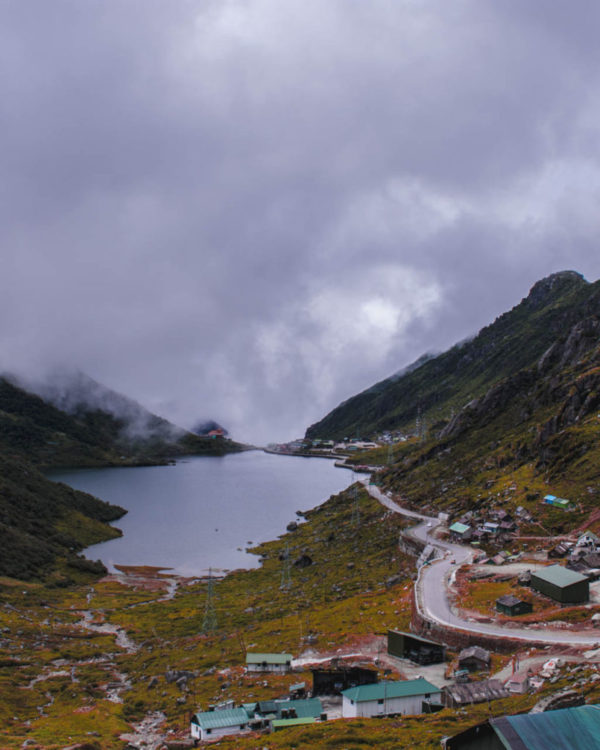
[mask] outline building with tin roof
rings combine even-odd
[[[458,522],[456,522],[449,527],[449,531],[452,538],[458,541],[467,541],[471,538],[472,534],[472,530],[471,526]]]
[[[249,717],[247,711],[243,708],[234,708],[236,709],[219,710],[195,713],[191,720],[190,730],[192,738],[201,740],[214,739],[230,734],[238,734],[248,729]]]
[[[348,689],[342,692],[342,717],[347,718],[380,716],[400,714],[407,715],[419,714],[423,712],[423,701],[430,701],[439,704],[441,697],[441,689],[422,678],[418,679],[399,681],[385,681],[374,684],[361,686]]]
[[[442,696],[444,705],[451,708],[458,708],[468,705],[490,701],[509,697],[509,690],[497,679],[486,680],[444,686]]]
[[[585,602],[589,599],[589,581],[586,576],[556,564],[531,572],[531,588],[563,604],[569,604]]]
[[[246,653],[246,668],[248,672],[274,672],[281,673],[289,671],[291,667],[291,662],[293,658],[292,654],[282,653]]]
[[[600,705],[583,705],[575,707],[536,713],[531,713],[493,718],[481,724],[472,727],[442,741],[442,747],[446,750],[547,750],[551,748],[558,750],[600,750]]]
[[[510,616],[518,616],[518,615],[531,613],[533,609],[531,603],[524,601],[510,594],[499,597],[496,601],[496,610],[501,613]]]

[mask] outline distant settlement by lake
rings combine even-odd
[[[90,547],[85,552],[86,558],[101,559],[111,571],[117,565],[150,565],[168,568],[179,574],[189,576],[202,575],[210,567],[220,570],[255,567],[258,563],[257,557],[244,552],[247,546],[275,538],[284,533],[289,522],[297,520],[296,511],[311,509],[348,486],[353,476],[348,470],[336,468],[330,460],[270,455],[257,450],[220,457],[187,457],[170,466],[63,470],[52,472],[48,477],[126,508],[129,513],[114,524],[123,530],[123,537]]]

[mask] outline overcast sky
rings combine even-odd
[[[426,351],[439,351],[470,335],[518,302],[536,280],[560,269],[576,269],[592,282],[600,276],[600,44],[600,4],[594,0],[382,0],[52,0],[2,0],[0,4],[0,367],[33,375],[59,364],[78,368],[185,427],[206,416],[225,424],[237,439],[260,441],[292,439],[343,400],[400,369]]]

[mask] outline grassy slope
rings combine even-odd
[[[486,508],[500,504],[510,510],[522,506],[531,512],[535,520],[528,532],[537,535],[559,534],[589,523],[597,530],[600,519],[595,516],[600,488],[600,420],[597,413],[600,402],[600,346],[594,346],[569,367],[558,366],[542,380],[533,372],[512,380],[504,398],[498,399],[493,408],[467,409],[456,419],[454,429],[425,441],[412,440],[395,448],[393,463],[380,475],[379,482],[389,490],[401,493],[407,502],[432,511],[442,510],[457,513],[482,506]],[[569,512],[543,505],[540,500],[548,493],[569,498],[575,507]],[[356,462],[387,463],[387,450],[380,449],[354,458]]]
[[[123,509],[104,502],[85,493],[76,491],[64,485],[50,482],[30,464],[16,459],[8,459],[0,456],[0,574],[28,580],[38,577],[42,571],[47,571],[60,560],[70,561],[70,568],[86,565],[74,555],[86,546],[119,535],[118,531],[107,526],[107,522],[116,520],[125,513]]]
[[[266,560],[260,569],[234,572],[214,585],[218,627],[214,634],[201,634],[207,591],[206,581],[181,587],[173,600],[158,602],[156,593],[110,580],[63,590],[36,585],[16,585],[0,580],[0,590],[7,606],[0,608],[0,738],[1,747],[18,749],[26,738],[52,750],[80,742],[94,742],[105,750],[124,747],[117,736],[149,711],[164,711],[170,728],[185,734],[191,712],[222,700],[251,701],[282,695],[292,683],[310,679],[310,672],[258,677],[242,673],[243,647],[258,651],[289,651],[296,655],[305,646],[300,640],[309,633],[317,640],[311,648],[335,654],[338,648],[354,652],[365,639],[390,627],[406,629],[409,623],[410,582],[414,561],[397,553],[397,536],[404,524],[361,491],[359,498],[361,525],[353,523],[353,492],[341,493],[310,513],[299,529],[256,549]],[[488,716],[528,709],[538,697],[525,696],[430,716],[372,720],[343,720],[266,736],[222,740],[220,748],[300,748],[439,747],[440,739]],[[72,624],[80,618],[77,610],[90,608],[125,629],[140,647],[136,654],[121,653],[110,636],[79,637]],[[281,591],[281,562],[287,544],[293,560],[306,551],[315,564],[302,570],[293,566],[290,591]],[[122,704],[108,702],[104,687],[115,670],[128,674],[131,684]],[[165,679],[167,668],[194,670],[187,694]],[[586,687],[589,702],[600,699],[597,682]],[[113,652],[116,657],[98,662],[95,657]],[[390,574],[399,575],[399,582],[385,585]],[[551,692],[568,684],[564,681],[547,687]],[[47,678],[32,685],[31,679],[45,673]],[[36,706],[46,706],[41,716]]]
[[[481,331],[473,340],[456,346],[401,377],[388,379],[349,399],[307,430],[307,438],[338,438],[359,433],[364,436],[391,429],[413,430],[419,408],[428,425],[448,418],[468,401],[481,395],[494,383],[534,363],[560,335],[586,314],[588,301],[600,293],[600,282],[589,284],[576,274],[552,276],[536,284],[527,298]]]
[[[309,673],[262,678],[242,675],[243,645],[254,650],[298,652],[302,636],[313,634],[318,649],[333,650],[394,626],[407,627],[410,617],[408,584],[413,562],[397,552],[397,538],[405,522],[386,511],[361,490],[359,494],[360,527],[353,522],[354,494],[347,492],[333,497],[321,507],[307,513],[307,522],[281,539],[255,548],[266,561],[259,569],[234,572],[214,585],[218,630],[203,636],[201,632],[207,593],[206,581],[183,587],[172,601],[142,603],[158,596],[114,582],[95,583],[90,606],[85,599],[90,587],[82,586],[65,590],[36,585],[25,588],[0,580],[0,592],[9,607],[0,608],[0,635],[4,626],[10,629],[4,642],[0,636],[0,691],[7,697],[0,708],[0,747],[19,747],[27,736],[44,746],[55,748],[87,739],[87,732],[99,730],[101,748],[123,747],[112,733],[126,730],[126,721],[141,718],[147,711],[164,710],[172,729],[186,730],[189,711],[219,700],[261,699],[281,694],[293,682],[311,677]],[[123,627],[141,647],[136,654],[117,654],[114,668],[127,672],[133,684],[121,706],[108,703],[99,686],[107,681],[105,666],[88,661],[97,653],[118,651],[105,637],[74,638],[73,622],[80,618],[73,610],[91,607],[102,611],[109,621]],[[75,683],[68,672],[25,690],[25,686],[57,657],[77,661]],[[180,688],[164,679],[167,668],[196,670],[187,705],[179,706]],[[292,564],[290,590],[281,590],[281,557],[287,545],[292,563],[306,552],[314,559],[311,566],[301,569]],[[41,719],[35,706],[47,704],[46,690],[52,691],[56,701]],[[159,679],[156,688],[147,687],[152,675]],[[392,586],[385,583],[392,573],[399,577]],[[223,674],[210,669],[228,670]]]

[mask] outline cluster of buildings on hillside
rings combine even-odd
[[[559,543],[548,552],[548,557],[552,559],[564,559],[566,567],[574,571],[585,575],[591,580],[595,580],[600,577],[600,539],[594,532],[586,531],[578,537],[577,542],[564,541]]]
[[[199,740],[216,739],[225,735],[264,730],[277,731],[290,727],[328,720],[328,714],[323,710],[322,696],[337,696],[341,704],[340,716],[348,718],[423,713],[425,703],[440,707],[441,689],[424,679],[379,682],[376,670],[353,666],[311,669],[313,683],[309,696],[304,682],[290,686],[288,695],[282,698],[246,703],[236,707],[230,702],[213,707],[209,711],[199,712],[192,717],[190,729],[193,738]],[[246,670],[250,673],[285,673],[291,671],[292,655],[285,653],[247,653],[246,658]]]
[[[320,455],[334,457],[343,457],[350,454],[379,447],[380,443],[362,440],[355,438],[351,439],[345,438],[341,441],[315,439],[313,440],[305,438],[291,441],[287,443],[271,444],[267,447],[268,451],[282,454],[293,455]]]
[[[479,677],[489,674],[491,667],[491,653],[478,646],[470,646],[459,653],[452,683],[439,687],[420,675],[415,679],[379,681],[377,670],[357,666],[341,666],[337,664],[312,669],[312,689],[302,682],[289,686],[287,696],[266,700],[255,700],[236,706],[230,701],[193,715],[190,728],[192,738],[199,741],[213,740],[226,735],[265,731],[279,731],[292,727],[326,721],[332,718],[363,718],[434,713],[446,707],[459,708],[478,703],[487,702],[530,691],[541,685],[544,680],[534,678],[530,672],[514,673],[504,682],[497,679],[471,679],[474,672]],[[389,655],[421,665],[445,663],[447,651],[443,645],[410,633],[387,631],[387,650]],[[287,653],[247,653],[246,668],[248,673],[285,674],[292,670],[293,656]],[[452,749],[472,746],[457,744],[462,739],[450,738],[445,746]],[[335,706],[334,715],[329,714],[325,706]],[[465,742],[470,734],[461,733]],[[548,669],[555,668],[548,661]]]
[[[468,511],[459,517],[449,528],[450,535],[452,540],[461,543],[469,543],[473,546],[488,545],[499,547],[512,541],[519,529],[518,522],[531,522],[531,515],[519,506],[514,515],[503,509],[492,509],[488,511]]]

